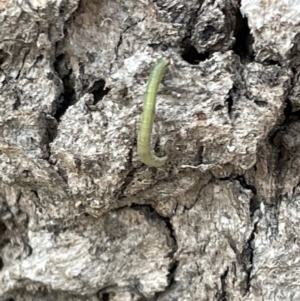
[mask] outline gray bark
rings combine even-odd
[[[0,0],[0,298],[7,301],[36,300],[169,301],[222,300],[300,300],[299,279],[300,192],[299,185],[300,110],[299,59],[300,10],[298,1],[236,0],[136,0],[66,0],[60,1]],[[160,155],[168,154],[168,162],[162,168],[150,168],[140,163],[136,149],[136,140],[145,89],[151,65],[162,56],[170,58],[171,63],[163,79],[157,98],[155,123],[152,134],[153,149]]]

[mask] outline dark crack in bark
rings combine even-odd
[[[69,106],[73,105],[76,101],[76,97],[74,83],[72,79],[72,70],[69,66],[70,62],[68,55],[64,54],[60,54],[56,59],[54,63],[54,67],[58,75],[62,81],[63,83],[63,93],[60,97],[58,106],[56,112],[54,116],[58,122],[59,122],[61,118],[64,114],[68,108]]]

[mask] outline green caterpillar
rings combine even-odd
[[[141,161],[148,166],[159,167],[165,163],[167,156],[162,157],[158,157],[152,152],[150,148],[151,140],[151,135],[154,118],[156,102],[156,97],[159,85],[162,79],[167,67],[169,63],[169,59],[165,58],[160,58],[154,65],[150,73],[149,79],[145,96],[142,117],[141,115],[140,127],[138,135],[138,140],[137,147],[139,156]]]

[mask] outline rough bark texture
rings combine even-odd
[[[240,0],[20,0],[0,0],[0,296],[3,301],[39,300],[164,301],[227,300],[299,300],[300,206],[300,88],[299,79],[300,1]],[[159,91],[153,135],[153,147],[159,155],[168,154],[168,162],[161,168],[150,168],[140,163],[136,149],[136,138],[146,84],[151,64],[163,56],[170,58],[171,62]]]

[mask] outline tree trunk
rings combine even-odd
[[[145,301],[252,300],[300,300],[299,280],[300,224],[299,220],[300,194],[299,178],[300,156],[300,105],[299,64],[300,10],[298,1],[238,0],[56,0],[0,0],[0,198],[1,202],[0,237],[0,297],[5,301],[38,300]],[[137,135],[151,67],[161,57],[167,57],[170,62],[159,86],[154,123],[151,134],[151,152],[157,156],[168,155],[167,160],[162,167],[147,166],[141,162],[137,152]],[[142,131],[151,131],[148,124]]]

